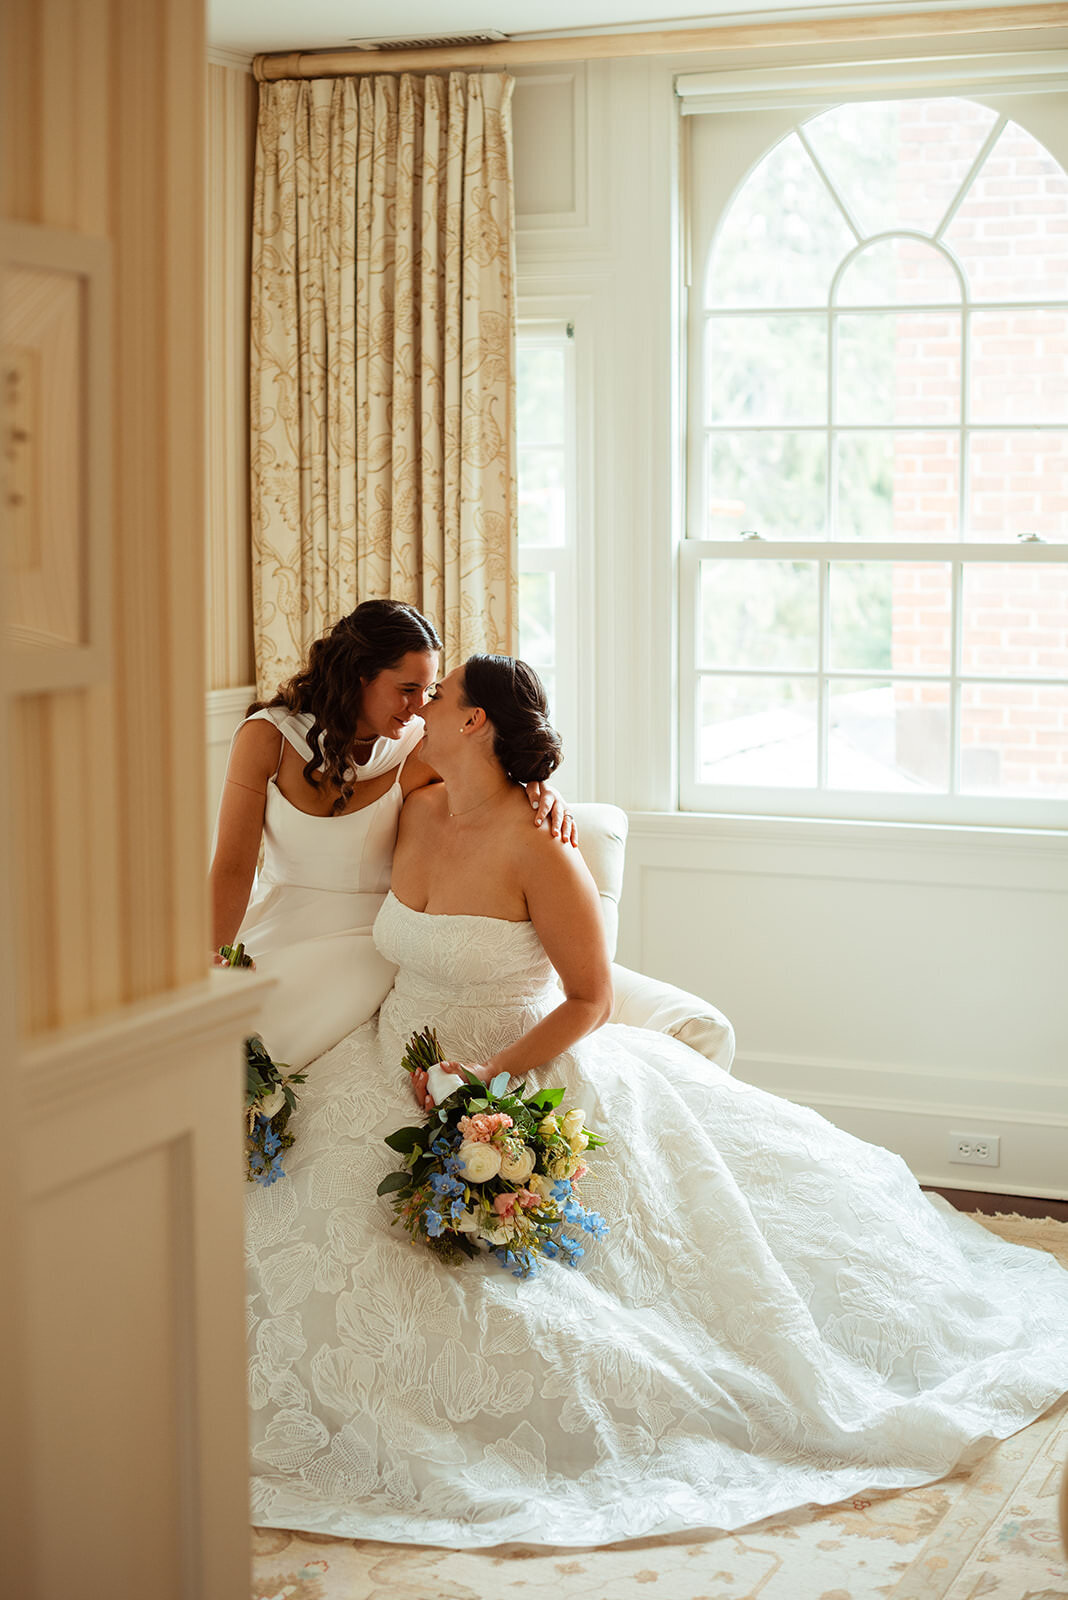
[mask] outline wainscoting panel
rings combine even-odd
[[[569,255],[603,253],[608,249],[604,148],[606,132],[604,95],[606,80],[604,64],[589,62],[554,68],[529,68],[516,73],[513,103],[517,259],[523,262],[566,249]]]
[[[139,1595],[150,1571],[152,1595],[227,1600],[243,1577],[243,1530],[247,1517],[241,1296],[232,1292],[243,1276],[243,1066],[238,1039],[254,1028],[264,982],[253,974],[218,972],[193,989],[124,1009],[110,1018],[40,1042],[24,1054],[27,1248],[24,1299],[39,1594],[104,1593],[86,1575],[108,1574],[108,1593]]]
[[[621,957],[627,964],[705,995],[729,1015],[738,1033],[737,1075],[818,1109],[848,1130],[898,1150],[923,1180],[951,1186],[967,1180],[999,1192],[1068,1195],[1068,1021],[1061,996],[1068,959],[1068,848],[1063,836],[972,830],[938,830],[643,814],[632,816],[621,924]],[[996,1169],[949,1164],[951,1131],[1000,1132],[1002,1164]]]

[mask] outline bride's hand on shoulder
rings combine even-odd
[[[577,832],[572,814],[567,810],[565,801],[556,789],[546,783],[532,782],[524,786],[527,795],[535,814],[533,823],[539,828],[547,818],[552,836],[577,848]]]

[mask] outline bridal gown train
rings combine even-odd
[[[1068,1389],[1068,1276],[1048,1255],[1009,1245],[922,1194],[901,1159],[841,1132],[816,1114],[731,1078],[667,1036],[607,1026],[527,1081],[560,1083],[609,1141],[582,1197],[610,1220],[611,1235],[591,1246],[578,1271],[550,1261],[534,1280],[518,1281],[488,1256],[452,1269],[409,1240],[375,1187],[396,1164],[383,1135],[417,1118],[400,1057],[410,1032],[432,1022],[451,1057],[482,1061],[560,1000],[553,973],[530,923],[417,913],[388,894],[374,936],[399,977],[377,1018],[314,1063],[296,1115],[288,1179],[250,1192],[248,1221],[253,1523],[343,1536],[462,1547],[513,1541],[585,1546],[688,1529],[738,1527],[795,1506],[934,1481],[986,1442],[1018,1431]]]

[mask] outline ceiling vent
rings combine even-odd
[[[429,36],[413,35],[397,37],[354,38],[347,41],[352,47],[369,51],[384,51],[453,48],[502,42],[508,39],[508,35],[496,29],[485,29],[440,36]]]

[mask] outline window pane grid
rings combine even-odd
[[[517,339],[518,536],[517,544],[518,612],[518,653],[538,672],[549,700],[550,714],[570,753],[578,748],[576,689],[577,655],[575,601],[577,464],[574,342],[570,325],[561,320],[524,322],[521,317]]]
[[[973,547],[971,561],[962,559],[960,547],[887,546],[828,557],[825,546],[802,548],[783,541],[771,546],[720,541],[685,547],[682,574],[693,598],[689,671],[693,709],[692,782],[715,796],[724,780],[705,774],[706,763],[731,762],[731,730],[765,722],[764,744],[779,742],[790,779],[768,776],[768,762],[757,781],[772,792],[775,786],[830,793],[845,792],[834,771],[855,771],[857,764],[842,761],[842,708],[847,708],[867,739],[893,740],[900,725],[916,743],[915,726],[927,719],[927,738],[936,730],[937,751],[926,750],[926,769],[939,777],[929,792],[949,798],[999,792],[980,764],[983,717],[1000,726],[996,738],[1006,743],[1015,700],[1064,692],[1064,674],[1016,671],[1010,675],[990,667],[964,665],[967,573],[1025,573],[1033,565],[1068,571],[1068,548],[1026,546],[993,554],[988,546]],[[832,666],[833,574],[856,566],[929,573],[931,582],[938,568],[948,568],[948,663],[908,671],[889,662],[876,666]],[[807,666],[780,652],[771,665],[756,665],[730,653],[729,641],[722,661],[710,662],[698,653],[706,630],[700,564],[730,556],[733,570],[757,574],[759,563],[767,572],[817,570],[816,664]],[[809,782],[799,749],[791,756],[787,720],[792,716],[799,740],[805,705],[812,705],[815,741]],[[1059,718],[1047,707],[1042,726],[1063,726],[1068,746],[1068,710]],[[857,788],[878,789],[878,762],[872,759],[870,780],[853,776]],[[970,748],[965,752],[964,696],[970,695]],[[703,714],[719,710],[723,734],[714,735]],[[1005,604],[1021,607],[1031,590],[1016,596],[1010,585]],[[983,619],[976,609],[984,603],[982,592],[973,597],[973,627]],[[997,772],[1000,758],[996,747],[987,752],[987,765]],[[922,593],[915,604],[939,607],[938,590],[927,600]],[[1016,768],[1007,762],[1005,771],[1029,770],[1016,756]],[[750,749],[758,750],[762,736],[752,734]],[[865,684],[878,699],[865,703]],[[733,760],[744,754],[744,734]],[[897,759],[884,756],[892,773]],[[839,729],[837,757],[832,735]],[[982,709],[994,696],[993,710]],[[743,579],[743,591],[755,586]],[[1041,584],[1041,570],[1031,585]],[[738,596],[727,592],[728,604]]]
[[[695,401],[690,429],[691,515],[681,549],[683,684],[689,683],[693,716],[683,711],[683,802],[763,810],[772,790],[796,788],[800,812],[840,816],[846,790],[875,792],[869,814],[944,821],[992,819],[1005,796],[1035,796],[1002,815],[1048,825],[1053,795],[1068,798],[1068,465],[1068,249],[1052,217],[1068,189],[1063,161],[1005,114],[965,99],[929,96],[926,100],[860,102],[806,116],[773,142],[722,212],[697,202],[706,273],[691,316]]]

